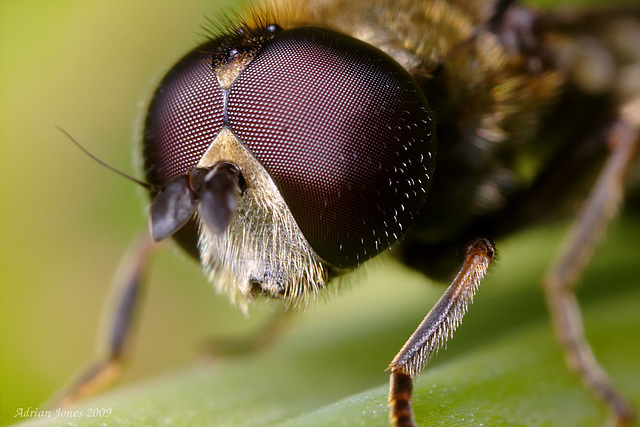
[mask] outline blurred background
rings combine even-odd
[[[205,18],[238,8],[238,2],[221,0],[160,1],[0,0],[0,195],[0,222],[1,346],[0,373],[2,423],[12,422],[16,407],[38,406],[93,354],[102,308],[119,261],[136,235],[146,228],[145,202],[134,185],[101,167],[79,151],[55,126],[64,128],[100,158],[122,170],[137,176],[132,160],[133,144],[150,92],[166,69],[201,39],[200,26],[206,24]],[[236,318],[241,323],[245,318],[223,298],[216,297],[193,262],[166,250],[160,253],[149,276],[148,302],[141,313],[141,331],[131,372],[132,378],[142,377],[164,366],[193,358],[195,347],[181,343],[201,339],[214,331],[216,323],[210,313],[222,314],[230,320],[219,328],[233,330]]]
[[[131,241],[146,228],[145,202],[134,185],[99,166],[74,147],[55,127],[60,125],[100,158],[127,173],[138,174],[132,162],[133,145],[149,94],[165,70],[200,40],[201,26],[221,13],[236,10],[241,4],[231,0],[193,0],[177,2],[149,0],[0,0],[0,425],[12,424],[16,408],[37,407],[93,355],[102,311],[115,272]],[[125,385],[191,363],[205,336],[248,332],[268,314],[259,307],[249,319],[208,285],[196,264],[170,248],[158,252],[148,275],[149,287],[141,313],[131,363],[122,380]],[[329,318],[338,323],[359,315],[362,323],[399,317],[404,333],[391,342],[382,342],[374,384],[383,384],[387,377],[382,371],[443,288],[429,285],[426,279],[405,270],[390,260],[381,260],[372,267],[377,273],[357,278],[362,283],[344,290],[345,297],[312,308],[298,328],[304,328]],[[529,232],[501,244],[502,262],[478,300],[477,323],[466,331],[467,340],[450,346],[453,354],[481,339],[473,332],[504,321],[517,312],[520,322],[544,312],[542,298],[536,286],[562,234],[563,223],[550,228]],[[631,237],[640,235],[637,216],[615,226],[597,265],[592,287],[606,274],[610,262],[632,263],[638,256]],[[499,320],[481,322],[493,308],[481,309],[483,302],[506,301],[517,288],[523,307],[505,310]],[[520,274],[530,274],[530,280],[512,280]],[[389,282],[394,284],[393,298],[388,296]]]

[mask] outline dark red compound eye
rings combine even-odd
[[[366,43],[333,31],[310,26],[282,31],[265,43],[230,88],[226,110],[223,104],[223,91],[218,85],[211,64],[216,62],[209,52],[216,51],[215,46],[203,45],[181,60],[164,79],[151,104],[145,132],[144,157],[148,181],[161,185],[194,167],[222,126],[228,125],[271,176],[307,241],[319,256],[334,267],[349,268],[374,256],[395,242],[414,220],[425,203],[435,164],[435,134],[427,101],[410,75],[390,57]]]

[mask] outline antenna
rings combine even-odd
[[[88,156],[95,161],[104,167],[129,180],[143,187],[152,192],[156,192],[159,191],[158,187],[140,180],[108,164],[96,156],[87,149],[74,138],[65,130],[59,126],[56,125],[56,128],[69,138],[76,146]]]

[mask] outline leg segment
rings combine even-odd
[[[222,338],[214,337],[203,345],[202,352],[205,357],[210,357],[214,358],[251,354],[269,345],[279,337],[281,333],[288,325],[293,316],[293,312],[284,308],[284,305],[276,308],[269,319],[255,331],[251,332],[249,335],[238,338]]]
[[[452,337],[454,332],[461,322],[473,297],[495,254],[494,245],[487,239],[477,239],[469,245],[466,251],[464,263],[458,274],[446,291],[433,307],[390,364],[391,375],[389,396],[390,420],[394,426],[413,426],[412,413],[410,400],[414,381],[428,361],[447,340]]]
[[[617,424],[629,422],[633,419],[633,412],[630,406],[612,385],[607,375],[598,363],[585,337],[579,307],[574,292],[574,286],[591,258],[594,249],[608,225],[616,214],[622,201],[625,178],[640,144],[639,132],[626,121],[621,119],[612,126],[607,137],[611,153],[592,191],[567,236],[564,247],[549,270],[544,280],[547,301],[556,335],[564,350],[567,362],[570,368],[579,375],[585,385],[598,397],[608,403]],[[640,110],[640,103],[635,107]]]
[[[51,399],[50,407],[66,407],[79,400],[95,394],[110,385],[119,377],[130,337],[132,333],[135,315],[141,297],[143,280],[142,279],[152,246],[149,236],[145,233],[135,244],[133,250],[128,253],[116,281],[121,286],[114,302],[113,313],[110,313],[109,319],[111,323],[104,343],[99,343],[98,357],[95,361],[83,368],[75,378]]]

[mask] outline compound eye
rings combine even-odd
[[[154,95],[146,118],[143,149],[145,172],[148,182],[161,187],[194,169],[222,127],[228,126],[270,175],[304,236],[316,253],[329,264],[338,268],[350,268],[377,254],[397,240],[418,215],[425,202],[435,164],[435,132],[427,101],[413,78],[391,58],[379,50],[361,41],[333,31],[312,27],[281,30],[277,26],[261,30],[264,37],[247,34],[220,37],[196,48],[177,63],[164,78]],[[220,66],[250,53],[251,59],[233,82],[223,88],[215,75]],[[182,223],[177,222],[159,235],[171,232]],[[252,42],[234,47],[238,40]]]
[[[163,79],[155,92],[147,113],[144,133],[143,154],[145,173],[147,181],[162,188],[171,180],[178,175],[184,175],[198,164],[199,160],[223,125],[223,94],[212,68],[212,54],[199,46],[175,64]]]
[[[334,267],[349,268],[375,255],[393,243],[414,220],[425,203],[435,162],[435,135],[427,101],[411,76],[391,58],[379,50],[356,39],[326,29],[305,27],[282,31],[263,47],[231,87],[228,106],[228,124],[269,173],[287,204],[304,236],[319,256]]]

